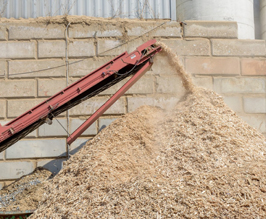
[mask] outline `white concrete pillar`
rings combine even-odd
[[[239,39],[254,39],[255,35],[254,25],[254,21],[253,0],[177,0],[177,20],[181,21],[188,20],[197,20],[220,21],[234,21],[238,22],[238,33]],[[262,0],[262,1],[266,2],[266,0]]]
[[[266,0],[260,0],[260,14],[261,30],[261,35],[262,39],[266,40]]]

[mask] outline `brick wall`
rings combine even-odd
[[[214,90],[223,96],[227,104],[241,117],[251,125],[266,135],[266,100],[265,96],[266,78],[265,40],[237,40],[237,24],[233,22],[211,22],[189,21],[184,28],[180,27],[179,23],[169,22],[147,34],[145,33],[166,21],[160,21],[138,22],[101,20],[89,23],[84,21],[70,23],[68,31],[67,43],[65,34],[66,24],[62,22],[41,22],[37,20],[26,21],[6,20],[0,24],[0,119],[2,125],[13,119],[66,86],[66,50],[70,63],[83,59],[84,61],[69,65],[69,82],[72,83],[109,60],[114,56],[118,55],[126,50],[130,52],[147,39],[154,38],[160,39],[174,50],[180,57],[187,71],[193,75],[194,82],[199,85]],[[74,153],[83,146],[85,141],[90,138],[121,115],[134,110],[141,105],[148,104],[166,107],[178,101],[184,92],[180,79],[169,65],[167,59],[159,53],[154,61],[152,69],[123,96],[70,147],[70,153]],[[17,143],[0,154],[0,187],[29,172],[38,166],[44,166],[56,172],[61,168],[62,161],[66,159],[67,150],[66,143],[66,133],[55,119],[52,126],[44,125]],[[72,132],[113,94],[121,84],[110,88],[98,96],[86,101],[70,110],[70,132]],[[145,35],[140,38],[108,52],[105,51],[141,34]],[[67,125],[66,114],[64,113],[57,118],[63,126]]]

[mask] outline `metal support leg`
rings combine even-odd
[[[87,120],[77,129],[67,138],[67,142],[69,145],[77,139],[87,128],[91,125],[108,109],[131,87],[137,81],[147,72],[152,64],[149,60],[136,74],[132,76],[132,78],[127,81],[108,101],[104,104],[92,115],[91,115],[89,119]]]

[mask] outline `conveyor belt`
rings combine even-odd
[[[127,52],[123,53],[104,65],[84,77],[48,99],[25,113],[4,126],[0,126],[0,153],[36,129],[43,124],[69,109],[86,100],[97,95],[101,92],[116,84],[127,77],[135,74],[152,64],[147,64],[155,54],[161,50],[161,48],[154,45],[156,41],[153,39],[138,47],[133,53],[129,54]],[[121,93],[126,91],[120,91]]]

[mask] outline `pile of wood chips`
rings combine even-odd
[[[262,218],[266,217],[266,164],[265,160],[266,150],[266,140],[264,136],[241,120],[230,108],[225,105],[221,97],[213,92],[198,88],[197,92],[188,94],[184,100],[177,104],[174,110],[166,112],[160,108],[145,106],[115,121],[108,127],[101,132],[68,161],[62,171],[50,182],[46,184],[44,200],[32,218],[161,218]]]
[[[0,212],[13,211],[18,211],[35,210],[38,206],[44,192],[44,188],[42,183],[51,177],[52,173],[44,168],[39,167],[32,173],[24,176],[7,186],[0,190]]]
[[[190,76],[184,71],[175,54],[164,45],[160,43],[170,62],[182,79],[184,87],[188,90],[186,97],[178,103],[174,109],[169,110],[148,106],[141,107],[134,112],[126,115],[115,121],[90,141],[79,152],[69,159],[61,172],[51,180],[46,183],[44,198],[41,204],[30,218],[266,218],[266,140],[264,136],[241,120],[223,101],[222,97],[211,91],[196,87],[192,84]]]

